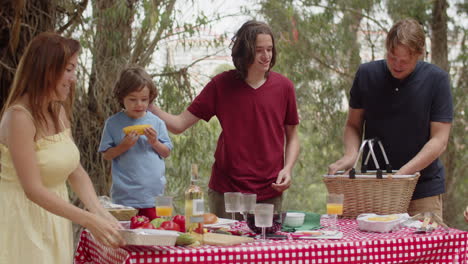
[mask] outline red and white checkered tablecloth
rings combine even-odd
[[[192,248],[173,246],[128,246],[117,249],[108,248],[96,242],[88,231],[83,231],[75,255],[75,264],[134,264],[167,263],[195,263],[238,264],[257,263],[280,264],[322,264],[342,263],[351,264],[372,263],[376,264],[401,263],[427,264],[432,263],[468,264],[468,232],[452,229],[448,233],[440,228],[430,234],[413,234],[414,229],[404,228],[392,233],[377,233],[363,232],[358,229],[356,220],[339,220],[339,224],[344,234],[343,238],[339,240],[295,240],[291,238],[287,240],[274,240],[263,243],[259,241],[252,243],[226,247],[216,246],[203,246]]]

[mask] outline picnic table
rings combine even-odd
[[[76,251],[74,264],[121,264],[180,263],[214,263],[218,264],[245,263],[274,263],[278,264],[335,263],[359,264],[364,263],[384,264],[391,263],[455,263],[468,264],[468,232],[450,228],[446,230],[441,227],[429,234],[415,234],[413,229],[405,227],[395,232],[387,233],[381,233],[363,232],[358,229],[357,221],[353,219],[339,219],[338,224],[343,234],[343,238],[337,240],[327,239],[294,239],[290,237],[285,240],[269,240],[265,242],[257,241],[250,243],[231,246],[213,246],[205,245],[197,247],[167,246],[127,246],[116,249],[105,247],[94,239],[88,230],[83,230]]]

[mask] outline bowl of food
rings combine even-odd
[[[286,212],[282,212],[284,213],[275,213],[273,216],[273,223],[271,227],[269,227],[265,228],[265,233],[267,234],[271,234],[276,233],[276,232],[281,230],[282,224],[286,216]],[[262,231],[261,227],[257,227],[255,224],[255,215],[250,213],[248,214],[247,215],[247,224],[250,229],[254,232],[258,234],[260,234]]]
[[[296,212],[288,212],[286,215],[284,222],[285,227],[286,226],[293,227],[299,227],[303,225],[304,224],[305,214],[306,213]]]

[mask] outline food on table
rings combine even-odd
[[[166,221],[165,219],[161,218],[157,218],[153,219],[150,223],[155,227],[153,228],[159,228],[161,224],[165,221]]]
[[[134,229],[139,227],[147,223],[150,223],[150,221],[148,217],[144,216],[136,215],[138,216],[133,216],[130,220],[130,229]]]
[[[213,224],[217,222],[218,221],[218,217],[215,214],[211,213],[205,213],[204,216],[204,224]]]
[[[172,230],[180,232],[184,232],[184,230],[181,230],[180,226],[176,223],[172,221],[165,221],[163,222],[162,222],[159,228],[161,229],[168,230]]]
[[[149,222],[148,223],[144,223],[144,224],[133,229],[155,229],[153,225]]]
[[[220,229],[213,230],[212,233],[217,233],[222,234],[231,235],[232,233],[225,229],[220,228]]]
[[[323,232],[321,231],[313,231],[306,230],[299,232],[303,234],[305,235],[318,236],[324,235],[323,234]]]
[[[149,128],[153,126],[147,124],[145,125],[138,125],[128,126],[123,128],[123,133],[127,135],[128,134],[133,131],[134,131],[139,135],[143,135],[146,128]]]
[[[203,233],[204,209],[204,205],[203,192],[201,188],[196,184],[199,178],[198,173],[198,168],[196,164],[192,164],[191,171],[191,184],[188,188],[185,193],[185,228],[186,232],[191,233]]]
[[[189,245],[194,243],[195,241],[196,243],[196,238],[190,234],[188,233],[179,233],[179,237],[178,235],[176,242],[176,245],[182,246],[183,245]]]
[[[391,232],[394,230],[398,230],[401,223],[410,217],[408,214],[394,214],[388,215],[366,214],[362,214],[357,217],[358,225],[360,230],[374,232],[384,233]]]
[[[172,221],[178,224],[183,231],[181,232],[185,232],[185,216],[183,215],[175,215],[172,219]]]
[[[393,221],[397,219],[398,219],[398,215],[390,215],[386,216],[376,216],[367,218],[368,221],[383,222],[388,222]]]

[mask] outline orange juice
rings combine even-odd
[[[172,207],[166,206],[158,206],[160,207],[156,207],[156,215],[159,216],[172,216]]]
[[[331,215],[335,214],[338,215],[342,215],[343,213],[343,204],[337,204],[329,203],[331,204],[327,204],[327,214]]]

